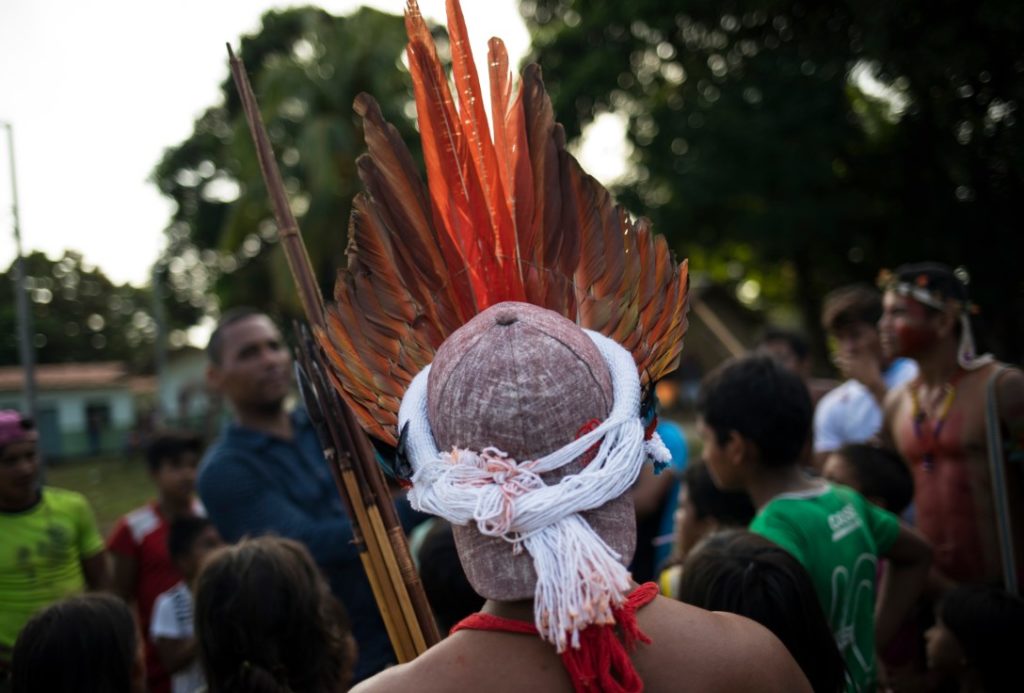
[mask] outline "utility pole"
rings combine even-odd
[[[13,128],[10,122],[2,122],[7,131],[11,186],[12,192],[12,213],[14,234],[17,257],[14,269],[14,278],[18,323],[19,354],[25,380],[24,399],[25,414],[35,421],[37,417],[36,382],[35,377],[35,351],[33,343],[33,331],[32,318],[26,284],[26,261],[22,251],[15,163]]]
[[[163,295],[161,283],[161,272],[163,265],[159,260],[152,266],[151,279],[153,310],[153,316],[156,323],[155,362],[157,378],[157,420],[161,426],[168,424],[166,417],[170,416],[175,410],[165,410],[164,403],[165,390],[167,387],[167,362],[168,358],[167,349],[167,324],[163,301]],[[176,426],[181,422],[174,421]]]

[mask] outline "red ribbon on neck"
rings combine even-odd
[[[568,647],[560,656],[577,693],[593,693],[597,691],[613,693],[641,693],[644,685],[629,656],[639,642],[650,645],[651,639],[639,629],[636,616],[637,610],[654,600],[658,594],[658,585],[650,582],[640,586],[629,595],[622,607],[613,610],[615,625],[593,624],[580,632],[580,648]],[[452,634],[461,630],[479,630],[538,635],[536,627],[530,623],[477,612],[462,620],[451,629]],[[616,627],[621,635],[621,641],[616,632]]]

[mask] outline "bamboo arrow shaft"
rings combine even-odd
[[[318,433],[341,496],[351,519],[362,561],[387,630],[400,662],[410,661],[440,639],[420,581],[416,572],[386,484],[377,465],[375,452],[349,406],[327,380],[329,364],[316,340],[307,337],[300,346],[300,358],[316,395],[307,398],[307,407],[315,410]],[[228,47],[232,74],[237,87],[281,236],[282,245],[306,316],[317,338],[325,334],[326,325],[324,302],[296,221],[292,213],[266,130],[244,66]]]
[[[261,115],[244,66],[228,45],[231,69],[254,143],[261,172],[267,188],[282,244],[291,273],[295,281],[304,312],[312,325],[321,329],[325,324],[323,298],[316,281],[311,262],[289,203],[286,192]]]

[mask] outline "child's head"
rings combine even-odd
[[[993,692],[1019,690],[1018,658],[1024,650],[1024,601],[992,586],[965,586],[954,589],[947,594],[936,609],[936,623],[925,633],[928,667],[952,678],[973,677],[981,690]]]
[[[822,302],[821,313],[821,326],[829,335],[841,340],[852,337],[852,334],[861,331],[872,331],[878,341],[878,324],[882,314],[882,294],[878,290],[863,284],[854,284],[828,292]]]
[[[474,591],[466,576],[458,554],[451,525],[438,517],[428,532],[417,552],[417,560],[422,583],[440,630],[446,633],[462,619],[479,610],[486,601]]]
[[[823,476],[833,482],[849,486],[873,503],[895,514],[901,514],[913,500],[914,486],[913,478],[908,467],[896,453],[873,445],[858,443],[845,445],[828,456],[822,470]]]
[[[713,611],[725,611],[751,618],[772,631],[783,643],[804,672],[815,691],[840,691],[844,683],[844,664],[808,573],[789,553],[763,537],[744,530],[730,530],[713,534],[698,545],[684,563],[679,591],[681,601]]]
[[[810,377],[811,371],[810,345],[803,334],[795,330],[777,327],[768,327],[762,335],[756,347],[756,353],[774,358],[785,368],[805,379]]]
[[[167,431],[156,434],[146,449],[146,458],[150,473],[156,485],[161,498],[183,504],[191,500],[195,487],[196,476],[202,450],[202,443],[199,435],[181,431]]]
[[[12,693],[30,693],[38,691],[57,693],[141,693],[145,688],[145,668],[142,645],[131,610],[122,600],[108,594],[92,593],[57,602],[32,617],[21,631],[14,647],[12,661]]]
[[[207,556],[224,545],[222,539],[209,519],[196,516],[183,516],[174,519],[169,526],[167,539],[169,556],[177,567],[187,583],[191,584],[194,580]]]
[[[211,555],[200,570],[195,589],[195,627],[200,657],[210,690],[251,690],[282,691],[343,690],[350,677],[355,658],[355,647],[343,607],[332,595],[316,564],[305,547],[292,540],[267,536],[224,548]]]
[[[24,505],[33,501],[36,490],[39,466],[38,445],[38,435],[31,420],[23,417],[15,410],[0,410],[0,508],[9,509],[19,509]]]
[[[698,463],[688,466],[683,473],[676,514],[676,539],[675,554],[680,559],[684,559],[699,541],[712,532],[726,528],[745,528],[754,516],[755,510],[749,496],[744,492],[723,491],[716,487],[705,464]]]
[[[812,417],[812,405],[806,386],[800,378],[767,356],[748,356],[729,361],[710,373],[702,384],[697,406],[700,415],[699,428],[703,446],[703,457],[717,485],[722,489],[737,490],[744,488],[745,468],[751,464],[764,468],[779,468],[797,464],[810,432]]]

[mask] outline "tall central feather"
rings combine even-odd
[[[654,235],[645,219],[634,221],[565,149],[564,132],[557,124],[537,66],[527,66],[515,94],[507,53],[500,39],[490,39],[488,50],[492,124],[487,121],[483,96],[458,0],[447,1],[454,98],[432,37],[415,0],[406,7],[407,46],[427,175],[425,187],[395,128],[385,122],[375,101],[364,93],[356,99],[355,110],[362,117],[368,152],[359,159],[358,170],[366,190],[352,203],[347,266],[339,274],[325,330],[317,335],[332,365],[331,378],[371,435],[395,445],[398,403],[413,376],[429,363],[441,342],[479,311],[504,300],[530,301],[612,337],[631,350],[644,381],[657,380],[677,366],[686,324],[688,266],[676,264],[663,237]]]

